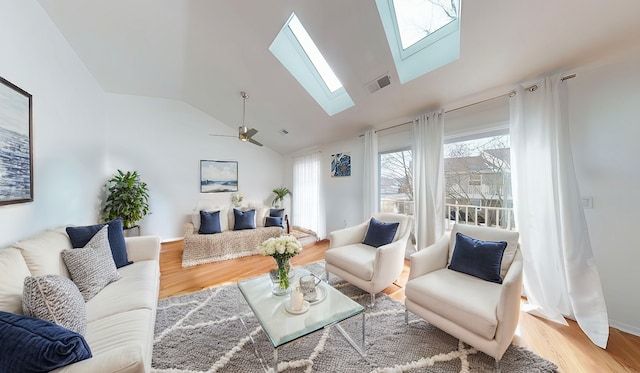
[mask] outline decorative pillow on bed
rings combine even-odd
[[[201,222],[200,227],[198,233],[201,234],[210,234],[221,233],[220,216],[220,211],[211,212],[207,211],[200,211],[200,218]]]
[[[86,302],[92,298],[101,290],[110,283],[121,278],[117,270],[110,252],[107,234],[108,227],[105,226],[97,233],[91,239],[84,248],[66,249],[62,251],[62,256],[73,281],[77,286]]]
[[[470,237],[458,232],[456,235],[456,241],[450,264],[448,268],[463,273],[480,278],[484,280],[501,284],[503,280],[500,275],[502,258],[508,242],[503,241],[497,242],[480,240]]]
[[[370,246],[376,247],[376,248],[381,246],[386,245],[392,242],[394,238],[400,222],[391,223],[387,223],[381,222],[372,217],[370,221],[368,229],[363,243]]]
[[[270,209],[269,214],[269,216],[273,217],[277,217],[284,218],[284,209]]]
[[[82,335],[48,321],[36,318],[0,311],[0,362],[1,371],[16,373],[29,372],[47,372],[92,357],[90,349]]]
[[[74,248],[83,248],[95,234],[106,225],[109,225],[108,234],[108,238],[112,256],[117,268],[132,264],[127,255],[123,229],[123,219],[117,218],[105,224],[101,224],[88,226],[71,227],[67,227],[66,231]]]
[[[85,334],[87,324],[86,313],[86,305],[82,295],[77,287],[70,279],[57,275],[42,275],[40,276],[29,276],[24,279],[22,306],[24,315],[49,321],[83,335]]]
[[[265,227],[277,226],[278,227],[284,228],[283,223],[283,219],[282,217],[278,217],[268,216],[270,217],[266,217]]]
[[[255,210],[251,210],[243,211],[236,209],[234,209],[234,230],[252,229],[256,229],[255,218]]]

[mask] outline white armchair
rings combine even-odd
[[[371,306],[375,301],[375,294],[381,291],[398,279],[404,267],[405,250],[412,225],[412,217],[405,215],[386,213],[377,213],[372,216],[380,222],[389,223],[399,223],[398,227],[392,242],[376,248],[363,243],[369,227],[370,220],[355,226],[331,232],[329,236],[330,245],[325,255],[327,281],[330,272],[363,290],[371,294]]]
[[[442,330],[494,358],[499,370],[499,361],[512,341],[518,323],[521,297],[523,263],[518,243],[519,233],[500,229],[457,224],[436,243],[412,255],[409,279],[405,289],[406,322],[409,310]],[[477,239],[487,241],[506,241],[507,245],[499,268],[502,284],[488,281],[460,272],[448,269],[456,243],[456,232]]]

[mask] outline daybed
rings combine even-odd
[[[268,238],[281,236],[284,232],[282,210],[277,210],[262,206],[250,205],[239,210],[245,213],[254,210],[252,223],[242,227],[237,227],[235,219],[234,208],[226,206],[213,206],[199,203],[192,215],[192,222],[184,223],[184,246],[182,266],[185,267],[243,257],[257,254],[256,247]],[[214,212],[220,211],[217,215],[219,227],[214,233],[207,234],[201,233],[201,212]],[[277,214],[280,216],[268,216],[271,214]]]
[[[134,263],[112,270],[119,272],[120,279],[113,281],[84,303],[84,293],[80,299],[83,313],[86,307],[86,326],[84,338],[93,357],[54,370],[54,372],[146,372],[150,371],[155,320],[159,286],[159,262],[160,238],[155,236],[137,237],[123,238],[126,248],[125,259]],[[2,278],[0,289],[0,310],[4,316],[36,322],[44,322],[38,318],[27,318],[23,315],[23,288],[28,281],[43,275],[59,275],[51,276],[74,286],[69,280],[71,276],[63,258],[63,249],[72,249],[70,238],[65,229],[61,228],[46,231],[31,238],[18,242],[7,248],[0,249],[0,271]],[[3,354],[7,354],[7,347],[19,349],[21,359],[37,358],[33,351],[6,338],[3,342]],[[58,292],[54,300],[45,294],[41,307],[65,309],[65,305],[49,303],[66,298]],[[4,317],[1,324],[4,335],[13,325]],[[24,302],[32,308],[39,307],[28,294]],[[68,330],[57,325],[48,323],[57,330]],[[101,237],[108,243],[105,232]],[[81,312],[68,312],[72,316]]]

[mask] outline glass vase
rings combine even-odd
[[[277,266],[277,270],[272,270],[270,274],[273,286],[271,291],[277,296],[288,294],[291,290],[290,285],[290,281],[293,273],[290,266],[289,258],[278,258],[274,257]]]

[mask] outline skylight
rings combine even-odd
[[[288,24],[289,27],[316,69],[331,92],[335,92],[337,89],[342,88],[342,85],[329,65],[295,14],[293,14]]]
[[[460,40],[460,0],[375,0],[401,83],[407,82],[428,72],[436,69],[459,58]]]
[[[353,102],[335,74],[309,35],[296,15],[293,12],[280,31],[269,48],[272,53],[291,74],[329,115],[333,115],[353,106]]]
[[[439,29],[458,18],[456,1],[444,0],[427,1],[423,0],[393,0],[394,11],[402,45],[405,50]]]

